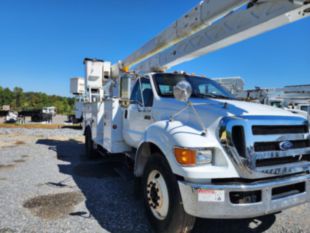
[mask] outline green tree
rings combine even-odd
[[[8,88],[4,88],[0,86],[0,106],[5,105],[10,105],[12,109],[17,111],[24,110],[28,110],[41,109],[44,107],[54,106],[57,108],[57,112],[61,114],[71,114],[73,110],[74,102],[74,98],[70,98],[53,95],[48,95],[44,93],[38,92],[24,92],[22,88],[16,86],[12,91]]]
[[[13,90],[15,101],[15,107],[13,107],[17,110],[21,110],[22,105],[24,100],[24,96],[23,89],[19,87],[15,87]]]

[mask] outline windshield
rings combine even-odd
[[[192,87],[192,93],[191,98],[215,98],[234,99],[233,95],[231,94],[225,89],[216,82],[207,78],[201,77],[192,76],[181,74],[163,74],[154,74],[154,80],[158,94],[159,96],[164,97],[169,97],[174,98],[173,91],[173,87],[179,82],[184,80],[190,83]]]
[[[308,111],[310,108],[310,106],[306,106],[304,105],[299,108],[303,111],[309,112]]]

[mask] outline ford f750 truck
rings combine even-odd
[[[306,117],[299,116],[291,112],[259,104],[238,101],[226,90],[217,83],[207,78],[182,72],[165,72],[172,66],[250,37],[305,17],[309,15],[309,1],[272,0],[268,1],[222,1],[211,0],[202,2],[187,14],[136,52],[123,61],[111,66],[110,62],[94,59],[85,59],[86,74],[85,81],[85,93],[79,98],[82,103],[83,120],[86,154],[91,157],[96,151],[108,156],[123,153],[134,163],[134,175],[141,180],[141,188],[148,218],[157,232],[169,232],[173,233],[190,232],[194,225],[195,218],[232,219],[248,218],[275,213],[288,208],[308,202],[310,198],[310,144],[309,123]],[[78,93],[78,89],[71,92]]]

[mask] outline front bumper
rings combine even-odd
[[[286,178],[263,181],[253,183],[223,184],[219,185],[215,184],[206,185],[190,183],[185,181],[178,181],[184,208],[186,213],[190,215],[203,218],[226,219],[238,219],[256,217],[278,212],[282,210],[302,204],[310,201],[310,175],[304,175],[302,176],[298,176]],[[242,204],[234,204],[231,200],[230,194],[233,192],[250,192],[253,191],[259,191],[261,194],[261,199],[259,202]],[[298,193],[290,193],[289,191],[283,195],[279,197],[279,195],[275,196],[275,189],[282,187],[290,187],[296,184],[304,184],[304,190]],[[211,198],[201,198],[206,192],[215,190],[223,196],[219,200]]]

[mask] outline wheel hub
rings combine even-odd
[[[148,192],[150,196],[149,200],[149,204],[154,208],[157,208],[159,205],[160,197],[159,190],[156,185],[156,183],[152,182],[148,185]]]
[[[147,198],[149,206],[151,210],[155,217],[162,220],[163,219],[167,216],[168,212],[169,203],[169,199],[167,186],[163,176],[161,175],[159,171],[155,170],[149,174],[149,175],[147,183]]]

